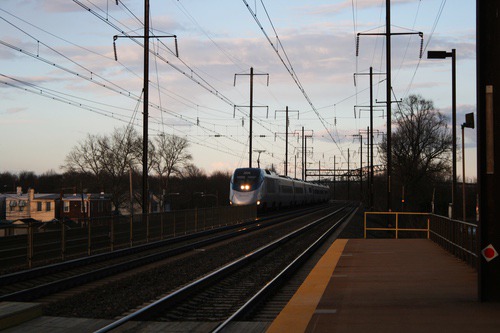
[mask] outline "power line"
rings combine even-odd
[[[301,83],[290,61],[275,29],[271,21],[271,24],[275,33],[278,43],[276,48],[266,32],[263,26],[260,22],[253,10],[251,9],[246,0],[243,0],[244,3],[259,27],[281,61],[303,95],[315,113],[322,124],[324,128],[332,140],[337,146],[341,153],[343,154],[342,150],[338,143],[334,138],[332,134],[326,125],[326,122],[315,107]],[[278,51],[280,48],[285,56],[286,62]],[[265,8],[263,1],[262,4]]]

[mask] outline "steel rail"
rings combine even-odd
[[[300,254],[288,265],[252,297],[229,317],[212,330],[212,333],[220,332],[228,326],[232,322],[241,317],[250,311],[270,294],[279,288],[287,278],[293,274],[304,262],[308,260],[311,256],[326,240],[339,226],[345,220],[352,217],[358,208],[359,207],[352,208],[314,242]]]
[[[286,214],[275,218],[271,218],[258,220],[231,226],[229,230],[234,229],[238,229],[231,233],[216,236],[196,242],[187,244],[176,248],[167,250],[120,263],[101,268],[80,274],[64,278],[51,282],[8,294],[0,296],[0,301],[28,301],[80,285],[94,281],[157,261],[176,255],[187,252],[195,248],[201,247],[255,231],[281,222],[289,218],[290,214]],[[94,261],[90,262],[91,258],[75,259],[75,261],[81,260],[87,264],[94,263]],[[16,277],[14,273],[7,277],[9,281],[20,282],[19,280],[11,280]],[[99,261],[108,260],[110,252],[102,256]],[[47,269],[43,267],[36,274],[48,273]],[[193,239],[192,235],[179,237],[183,240]],[[55,269],[49,273],[61,271],[63,269]],[[125,255],[128,254],[129,249],[124,249]],[[74,268],[73,263],[69,263],[70,268]],[[223,228],[224,230],[217,229],[219,231],[227,231],[229,229]],[[208,235],[213,230],[209,230]]]
[[[339,208],[333,212],[314,221],[274,241],[255,250],[240,258],[235,260],[191,283],[159,299],[140,309],[121,318],[94,332],[95,333],[105,333],[117,328],[130,321],[144,319],[176,302],[177,301],[184,298],[196,290],[222,278],[236,269],[252,261],[277,247],[283,243],[303,233],[304,231],[313,227],[346,208]]]

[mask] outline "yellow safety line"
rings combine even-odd
[[[315,311],[318,304],[328,284],[343,251],[348,241],[347,239],[340,239],[335,241],[329,249],[318,262],[299,289],[267,330],[268,333],[277,332],[304,332]]]

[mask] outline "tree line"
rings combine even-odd
[[[436,212],[445,215],[451,198],[451,188],[452,133],[448,123],[448,118],[435,108],[433,102],[418,95],[410,95],[398,104],[393,113],[392,160],[391,186],[393,193],[394,210],[419,211],[431,211],[433,203]],[[63,189],[74,188],[76,192],[104,192],[112,194],[114,207],[118,210],[130,206],[131,188],[133,204],[142,210],[142,138],[132,127],[116,128],[110,135],[88,134],[85,139],[75,145],[66,157],[62,174],[51,171],[38,176],[25,170],[17,175],[6,172],[0,174],[0,191],[13,190],[18,186],[34,188],[38,192],[59,193]],[[218,171],[208,175],[192,163],[188,140],[179,136],[162,134],[154,137],[149,143],[148,169],[150,190],[160,201],[168,203],[175,208],[190,208],[199,205],[228,205],[230,171]],[[374,177],[374,209],[382,211],[386,209],[387,185],[386,175],[382,173]],[[467,193],[469,215],[473,216],[476,191],[474,185]],[[387,139],[385,136],[379,147],[381,165],[387,165]],[[345,184],[338,184],[334,199],[347,199]],[[361,186],[355,182],[350,185],[353,194],[350,199],[359,200],[355,193],[361,193]],[[457,196],[457,208],[461,206],[461,196]],[[367,194],[360,198],[367,203]],[[459,186],[456,193],[461,193]]]
[[[103,192],[112,194],[113,205],[116,211],[130,210],[131,201],[137,212],[142,210],[142,137],[131,127],[115,129],[110,135],[87,134],[84,140],[76,144],[65,158],[65,163],[61,167],[63,173],[59,174],[52,170],[40,175],[30,171],[23,171],[18,174],[6,172],[0,174],[0,184],[2,192],[15,191],[18,185],[24,189],[31,188],[40,193]],[[230,171],[217,171],[209,175],[192,163],[192,157],[188,152],[189,144],[187,139],[178,136],[161,134],[155,137],[149,142],[148,173],[150,194],[156,203],[167,203],[176,208],[190,208],[195,206],[228,205]]]

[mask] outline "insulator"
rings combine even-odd
[[[114,40],[113,43],[114,55],[115,61],[117,61],[117,57],[116,44]]]
[[[176,53],[176,57],[179,57],[178,47],[177,38],[178,37],[174,36],[175,44]]]
[[[357,35],[356,42],[356,56],[360,55],[359,54],[359,45],[360,39],[359,35]]]
[[[421,38],[420,49],[420,53],[419,58],[422,59],[423,51],[423,37]]]

